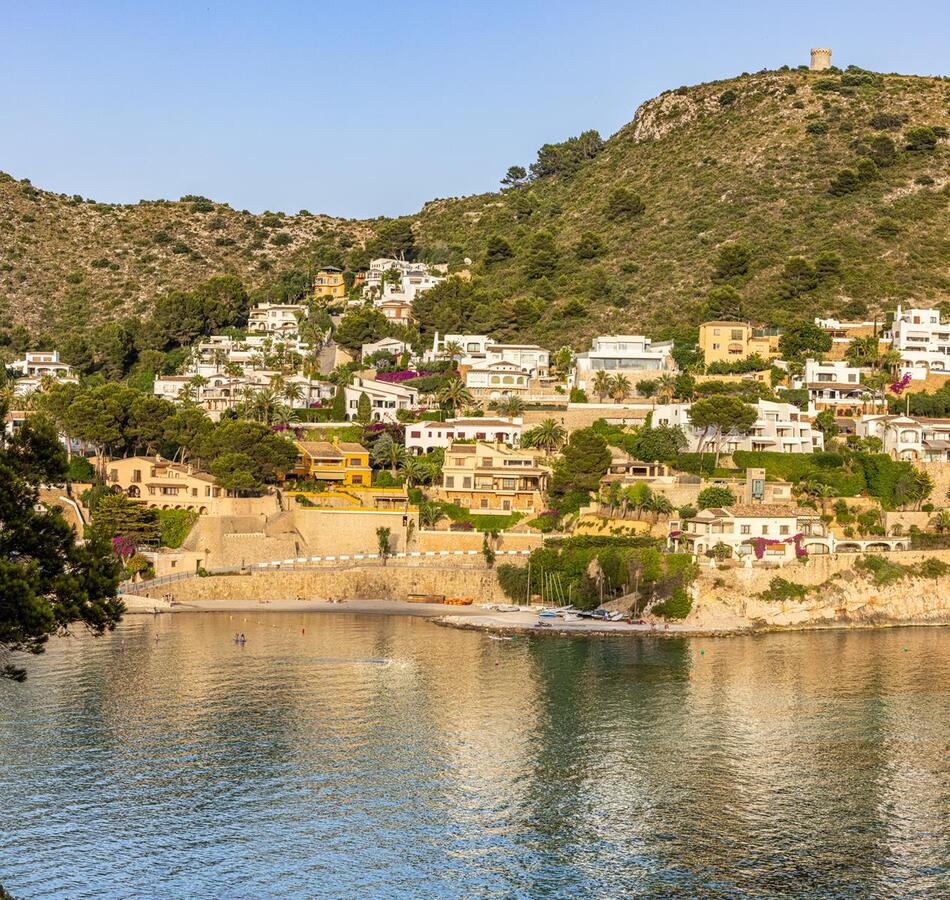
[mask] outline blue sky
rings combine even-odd
[[[493,190],[509,164],[529,164],[539,146],[596,127],[605,137],[630,120],[638,104],[665,89],[808,60],[810,46],[832,46],[836,64],[921,74],[950,74],[944,41],[950,30],[950,5],[945,2],[706,2],[494,2],[247,2],[94,2],[5,1],[0,8],[0,169],[45,188],[117,203],[197,193],[253,211],[301,209],[357,217],[415,212],[427,199]]]

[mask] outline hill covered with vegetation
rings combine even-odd
[[[950,80],[875,74],[856,69],[815,73],[802,69],[766,72],[667,92],[641,106],[632,122],[606,141],[589,132],[564,143],[542,147],[528,174],[514,166],[501,193],[429,202],[415,220],[416,239],[424,254],[460,265],[463,256],[474,261],[476,325],[510,321],[522,335],[551,344],[576,343],[600,331],[643,330],[656,335],[698,324],[706,316],[749,318],[764,325],[816,314],[878,316],[898,301],[936,302],[950,297],[950,152],[946,140],[950,117]]]
[[[512,166],[499,193],[430,201],[418,214],[395,220],[347,221],[307,213],[254,215],[199,197],[116,206],[42,191],[0,174],[0,344],[19,323],[45,336],[132,314],[146,319],[171,290],[189,290],[215,275],[237,275],[250,295],[281,296],[280,284],[305,284],[304,275],[327,263],[359,268],[375,252],[393,251],[471,271],[471,281],[451,281],[426,295],[418,310],[420,330],[489,331],[502,337],[581,347],[595,333],[625,331],[684,337],[705,317],[747,318],[766,326],[818,314],[879,317],[898,301],[931,304],[950,298],[950,81],[940,78],[874,74],[853,68],[846,71],[775,70],[667,92],[641,106],[632,122],[604,141],[595,131],[541,149],[530,167]]]

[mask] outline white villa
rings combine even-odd
[[[782,564],[794,561],[800,549],[810,555],[827,554],[834,551],[834,540],[817,511],[786,505],[760,503],[702,510],[693,517],[682,521],[671,521],[668,542],[674,549],[685,549],[700,557],[720,543],[728,547],[733,558],[759,558],[763,561]],[[756,555],[756,544],[761,555]]]
[[[523,418],[494,417],[451,418],[443,422],[423,422],[407,425],[405,442],[406,448],[410,453],[425,453],[436,448],[447,448],[453,441],[470,440],[503,444],[513,447],[519,446],[523,429]]]
[[[495,363],[509,363],[515,365],[532,377],[538,377],[545,376],[548,372],[550,356],[548,351],[536,345],[503,344],[491,343],[486,348],[486,361],[489,366]]]
[[[408,348],[405,342],[391,337],[386,337],[376,341],[361,345],[361,359],[365,359],[379,352],[386,352],[395,357],[399,357],[406,352]]]
[[[576,356],[574,386],[587,390],[598,371],[605,371],[611,375],[620,374],[642,376],[651,373],[658,375],[676,368],[671,356],[672,342],[653,343],[650,338],[640,335],[607,335],[594,338],[590,350]]]
[[[756,402],[758,418],[749,434],[729,433],[722,435],[721,452],[728,454],[738,450],[773,451],[792,453],[810,453],[824,448],[823,433],[812,427],[810,417],[793,404],[762,400]],[[688,440],[688,449],[692,452],[698,452],[702,446],[712,452],[712,435],[707,435],[702,429],[693,427],[689,419],[690,403],[657,405],[652,420],[654,425],[681,426]]]
[[[31,351],[26,353],[24,359],[13,362],[9,367],[21,376],[14,380],[12,386],[14,396],[21,397],[42,390],[45,383],[49,381],[78,383],[78,378],[74,373],[72,367],[61,361],[59,351]]]
[[[884,415],[865,415],[856,420],[856,434],[860,437],[878,437],[882,442],[884,452],[896,459],[905,461],[950,462],[950,419]]]
[[[465,371],[465,386],[476,396],[497,399],[506,394],[526,395],[529,389],[530,375],[516,363],[505,361],[497,361],[473,366]]]
[[[814,405],[817,410],[827,409],[842,415],[849,415],[866,402],[865,390],[862,384],[863,374],[868,370],[851,366],[845,360],[821,361],[806,359],[803,384],[809,395],[809,403]]]
[[[464,357],[482,360],[487,359],[487,347],[494,343],[490,337],[485,335],[455,334],[440,335],[437,331],[434,336],[432,349],[425,354],[424,359],[438,359],[443,356],[448,345],[455,344],[461,348]]]
[[[248,319],[248,332],[252,334],[264,334],[296,336],[299,329],[299,321],[307,315],[307,307],[297,304],[280,304],[262,303],[251,308]]]
[[[346,415],[348,420],[356,420],[360,398],[364,393],[368,396],[371,408],[371,422],[397,422],[397,412],[401,410],[408,411],[419,405],[418,391],[403,385],[354,376],[352,384],[344,387]]]

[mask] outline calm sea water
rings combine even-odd
[[[26,685],[0,684],[0,882],[18,898],[258,897],[805,897],[874,898],[950,896],[950,630],[933,628],[712,639],[600,639],[541,637],[502,642],[408,618],[267,613],[131,617],[112,636],[58,641],[34,662]],[[248,635],[245,647],[231,641],[238,629]]]

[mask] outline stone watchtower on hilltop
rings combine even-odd
[[[811,56],[810,71],[823,71],[831,68],[831,62],[832,50],[829,48],[811,48]]]

